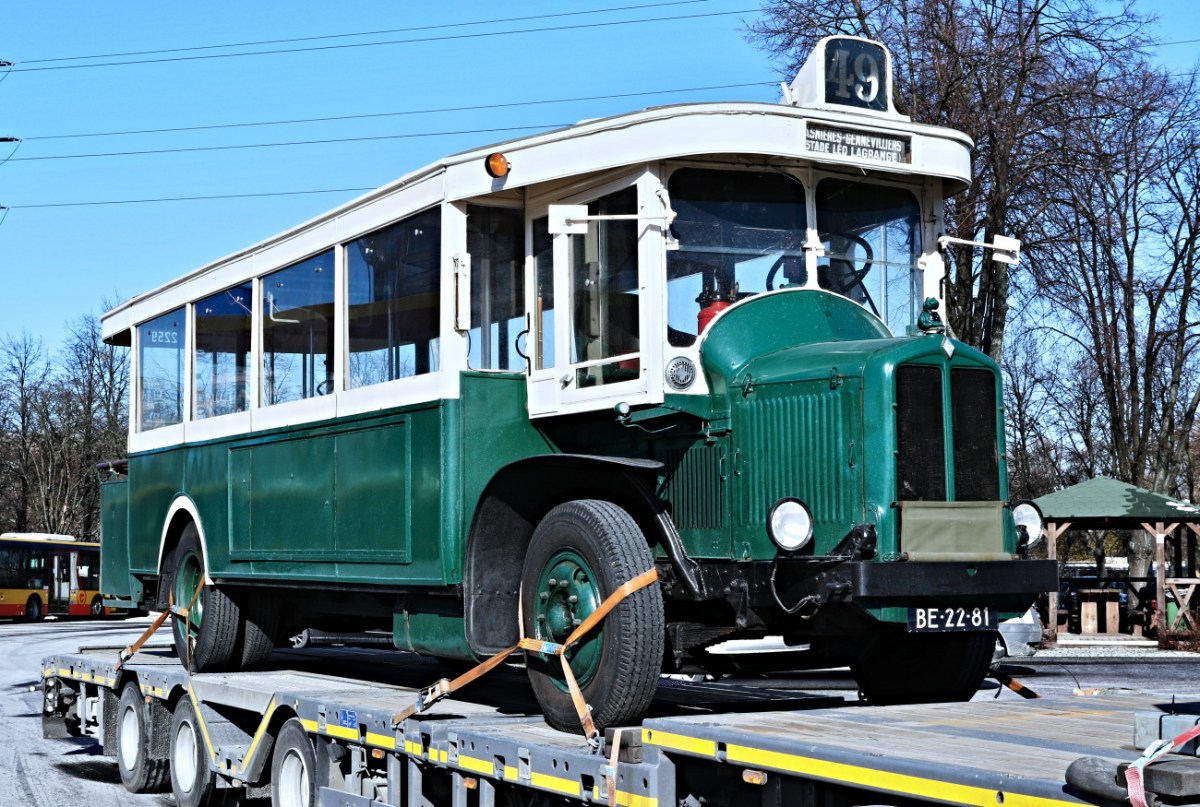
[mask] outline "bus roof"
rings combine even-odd
[[[758,102],[714,102],[663,106],[578,123],[558,130],[518,138],[448,156],[279,234],[130,299],[103,315],[103,338],[126,345],[126,332],[139,323],[242,281],[305,258],[436,204],[465,200],[551,181],[661,160],[691,156],[731,154],[805,160],[816,164],[911,176],[942,178],[947,194],[958,193],[970,184],[970,138],[956,130],[917,123],[895,113],[871,113],[830,107]],[[912,145],[908,161],[902,163],[811,150],[806,138],[812,124],[868,136],[903,138]],[[493,178],[483,169],[487,155],[502,151],[513,167],[507,177]]]
[[[10,541],[40,544],[68,544],[84,546],[99,546],[98,543],[79,540],[74,536],[59,534],[37,533],[22,533],[10,532],[0,534],[0,541]]]

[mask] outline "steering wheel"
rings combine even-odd
[[[769,270],[766,277],[765,284],[766,291],[773,291],[775,278],[780,269],[790,257],[792,258],[803,261],[803,257],[784,253],[777,258]]]
[[[849,298],[849,292],[856,288],[860,290],[864,301],[873,313],[879,316],[879,312],[865,284],[865,279],[873,266],[873,250],[869,242],[860,236],[848,233],[838,233],[825,236],[830,240],[834,238],[844,239],[853,243],[862,249],[865,256],[861,269],[854,269],[852,260],[830,258],[830,270],[835,260],[840,264],[844,265],[845,269],[837,279],[837,287],[829,289]]]

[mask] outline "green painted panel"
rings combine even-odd
[[[339,435],[335,439],[335,491],[336,501],[334,551],[339,559],[358,559],[375,562],[408,560],[411,535],[410,505],[412,472],[407,420],[386,426],[359,430]]]
[[[274,558],[293,559],[328,558],[333,549],[333,510],[335,437],[326,436],[284,440],[232,449],[230,465],[248,465],[249,470],[244,502],[238,502],[249,510],[245,549],[234,552],[233,559]],[[239,454],[248,454],[250,459],[231,459]]]
[[[463,607],[461,600],[438,597],[428,597],[417,600],[409,598],[399,606],[393,617],[393,642],[399,648],[445,658],[469,659],[474,656],[466,640]]]
[[[110,479],[101,484],[101,591],[105,596],[131,598],[134,594],[135,580],[129,573],[129,514],[128,510],[129,488],[127,479]]]
[[[185,452],[181,448],[130,457],[129,479],[129,560],[131,571],[157,573],[158,556],[165,518],[172,502],[185,488]]]

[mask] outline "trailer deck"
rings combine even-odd
[[[505,667],[393,729],[391,716],[413,701],[419,688],[444,674],[435,663],[402,653],[338,649],[276,652],[277,670],[189,676],[168,648],[143,650],[118,670],[116,648],[96,648],[45,659],[43,680],[67,705],[46,718],[47,736],[56,736],[64,720],[68,733],[94,734],[108,753],[116,753],[114,706],[125,683],[135,680],[142,694],[169,710],[182,698],[190,698],[203,718],[204,741],[220,787],[248,788],[252,795],[265,793],[272,735],[286,716],[297,716],[314,742],[335,750],[336,771],[320,794],[322,805],[493,805],[505,791],[522,790],[527,804],[540,798],[642,807],[724,803],[791,804],[932,803],[986,807],[1060,807],[1101,802],[1064,784],[1067,765],[1088,755],[1118,763],[1136,760],[1135,715],[1197,712],[1197,704],[1172,704],[1147,696],[1114,694],[1072,698],[877,707],[790,691],[735,684],[663,681],[651,715],[640,726],[622,730],[617,756],[591,750],[582,737],[550,729],[539,716],[521,670]]]

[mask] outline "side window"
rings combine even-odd
[[[248,391],[252,322],[252,297],[250,285],[229,289],[195,303],[194,389],[195,401],[195,418],[199,419],[248,410]]]
[[[572,314],[571,362],[589,365],[576,370],[575,384],[580,388],[636,379],[639,375],[637,358],[631,356],[639,351],[637,221],[602,221],[590,221],[587,234],[569,235],[569,260]],[[636,188],[627,188],[588,204],[589,215],[627,215],[637,213]],[[615,357],[627,357],[618,361],[600,362]]]
[[[356,388],[436,371],[438,367],[440,295],[441,225],[439,209],[433,208],[347,244],[349,353],[348,388]]]
[[[185,328],[185,314],[182,308],[139,325],[139,431],[146,431],[183,422],[183,395]]]
[[[524,219],[522,210],[471,205],[467,209],[467,242],[471,260],[471,320],[469,366],[473,368],[505,370],[525,370],[525,364],[517,350],[517,338],[524,330]]]
[[[333,355],[334,262],[331,250],[265,276],[263,280],[263,345],[262,404],[269,405],[308,398],[330,392],[332,387]]]
[[[554,342],[555,329],[553,257],[552,242],[548,229],[548,218],[542,217],[532,221],[533,254],[536,286],[534,319],[538,324],[535,363],[537,370],[553,367],[555,363]]]

